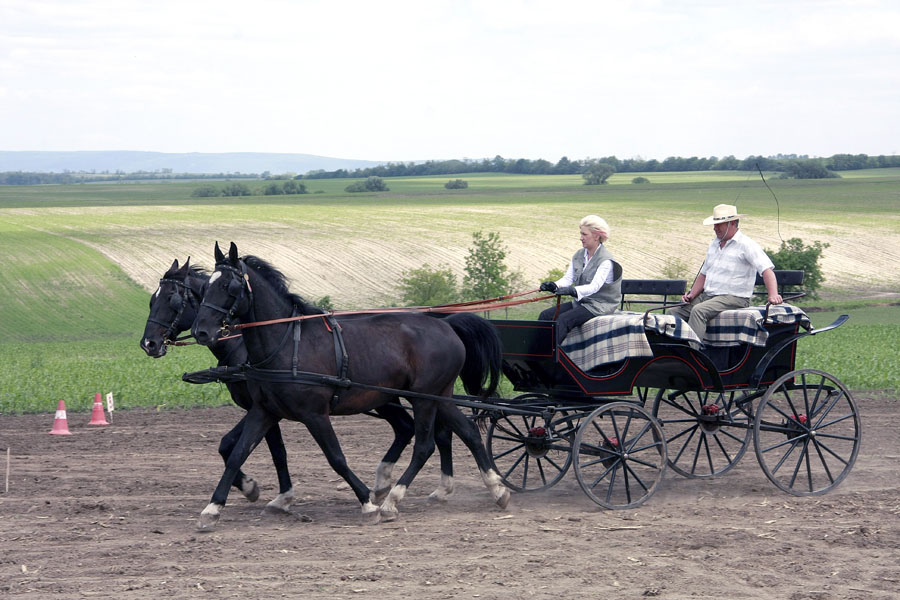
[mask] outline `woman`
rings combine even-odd
[[[582,324],[596,316],[610,314],[620,307],[621,295],[622,268],[603,244],[609,239],[610,228],[604,219],[595,215],[588,215],[580,221],[580,237],[583,248],[575,253],[565,275],[555,282],[543,282],[540,286],[540,290],[553,292],[560,296],[574,296],[574,301],[560,305],[556,329],[556,345],[560,345],[571,329]],[[551,307],[541,312],[539,320],[553,320],[557,307]]]

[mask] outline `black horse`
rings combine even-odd
[[[227,258],[215,244],[216,269],[210,278],[192,332],[198,343],[215,344],[225,325],[233,319],[242,323],[280,320],[275,323],[245,328],[242,333],[251,364],[245,370],[250,388],[255,391],[240,439],[226,462],[226,468],[208,506],[201,512],[200,528],[214,526],[226,502],[229,486],[247,457],[270,427],[284,418],[303,422],[326,456],[332,468],[348,482],[362,506],[363,515],[374,521],[396,519],[398,503],[434,449],[433,428],[435,414],[468,445],[494,501],[505,509],[510,493],[490,464],[476,425],[464,416],[451,399],[455,379],[460,376],[467,391],[476,388],[484,398],[494,393],[498,382],[502,351],[499,338],[488,321],[466,313],[451,319],[438,319],[416,312],[394,312],[332,320],[288,290],[283,275],[266,262],[254,256],[239,257],[236,245],[232,243]],[[361,414],[405,395],[413,409],[415,428],[414,453],[409,465],[380,507],[375,505],[369,488],[349,469],[330,421],[330,415]]]
[[[166,355],[167,347],[179,334],[189,330],[195,319],[209,275],[204,269],[190,265],[190,258],[181,268],[176,259],[160,281],[157,291],[151,296],[150,310],[140,347],[151,357],[158,358]],[[377,499],[384,497],[393,485],[392,470],[403,451],[409,444],[414,434],[413,418],[398,402],[392,402],[376,408],[374,415],[387,421],[394,432],[394,441],[383,458],[376,472],[375,493]],[[293,501],[294,494],[287,464],[286,452],[278,424],[266,431],[266,439],[277,472],[280,494],[265,507],[266,512],[287,512]],[[441,484],[429,497],[444,501],[453,490],[451,440],[451,432],[446,427],[437,427],[436,443],[440,453],[442,475]],[[247,354],[241,336],[213,344],[210,349],[218,360],[218,366],[238,366],[247,363]],[[245,381],[232,381],[225,383],[235,404],[247,411],[253,403]],[[259,498],[259,487],[254,479],[239,471],[233,483],[252,503]],[[223,437],[219,446],[219,453],[226,462],[243,429],[246,416]]]

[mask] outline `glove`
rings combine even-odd
[[[556,292],[557,288],[556,282],[548,281],[540,284],[539,290],[541,291]]]
[[[554,294],[562,296],[565,295],[576,297],[577,293],[573,286],[566,286],[562,287],[557,287]]]

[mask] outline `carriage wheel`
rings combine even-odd
[[[492,465],[502,478],[505,485],[516,491],[535,491],[548,488],[556,484],[567,472],[571,464],[571,445],[582,413],[561,410],[556,412],[549,423],[537,415],[502,415],[492,420],[487,435],[487,449]]]
[[[858,453],[861,436],[861,422],[855,401],[843,384],[827,373],[812,369],[803,369],[784,374],[767,389],[757,410],[753,433],[757,458],[765,474],[777,487],[790,494],[804,496],[823,494],[839,484],[852,469]]]
[[[720,475],[734,467],[743,456],[748,446],[752,431],[752,403],[763,393],[742,391],[720,392],[676,391],[660,389],[657,393],[653,406],[653,414],[664,430],[668,449],[668,465],[680,475],[690,478],[708,478]]]
[[[641,406],[626,402],[615,402],[599,408],[585,418],[577,433],[573,448],[575,473],[580,485],[590,499],[601,506],[611,509],[623,509],[639,506],[652,495],[663,478],[666,465],[666,444],[662,429],[654,417]]]

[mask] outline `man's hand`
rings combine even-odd
[[[783,302],[783,298],[780,294],[768,295],[768,301],[769,303],[775,305],[784,303]]]

